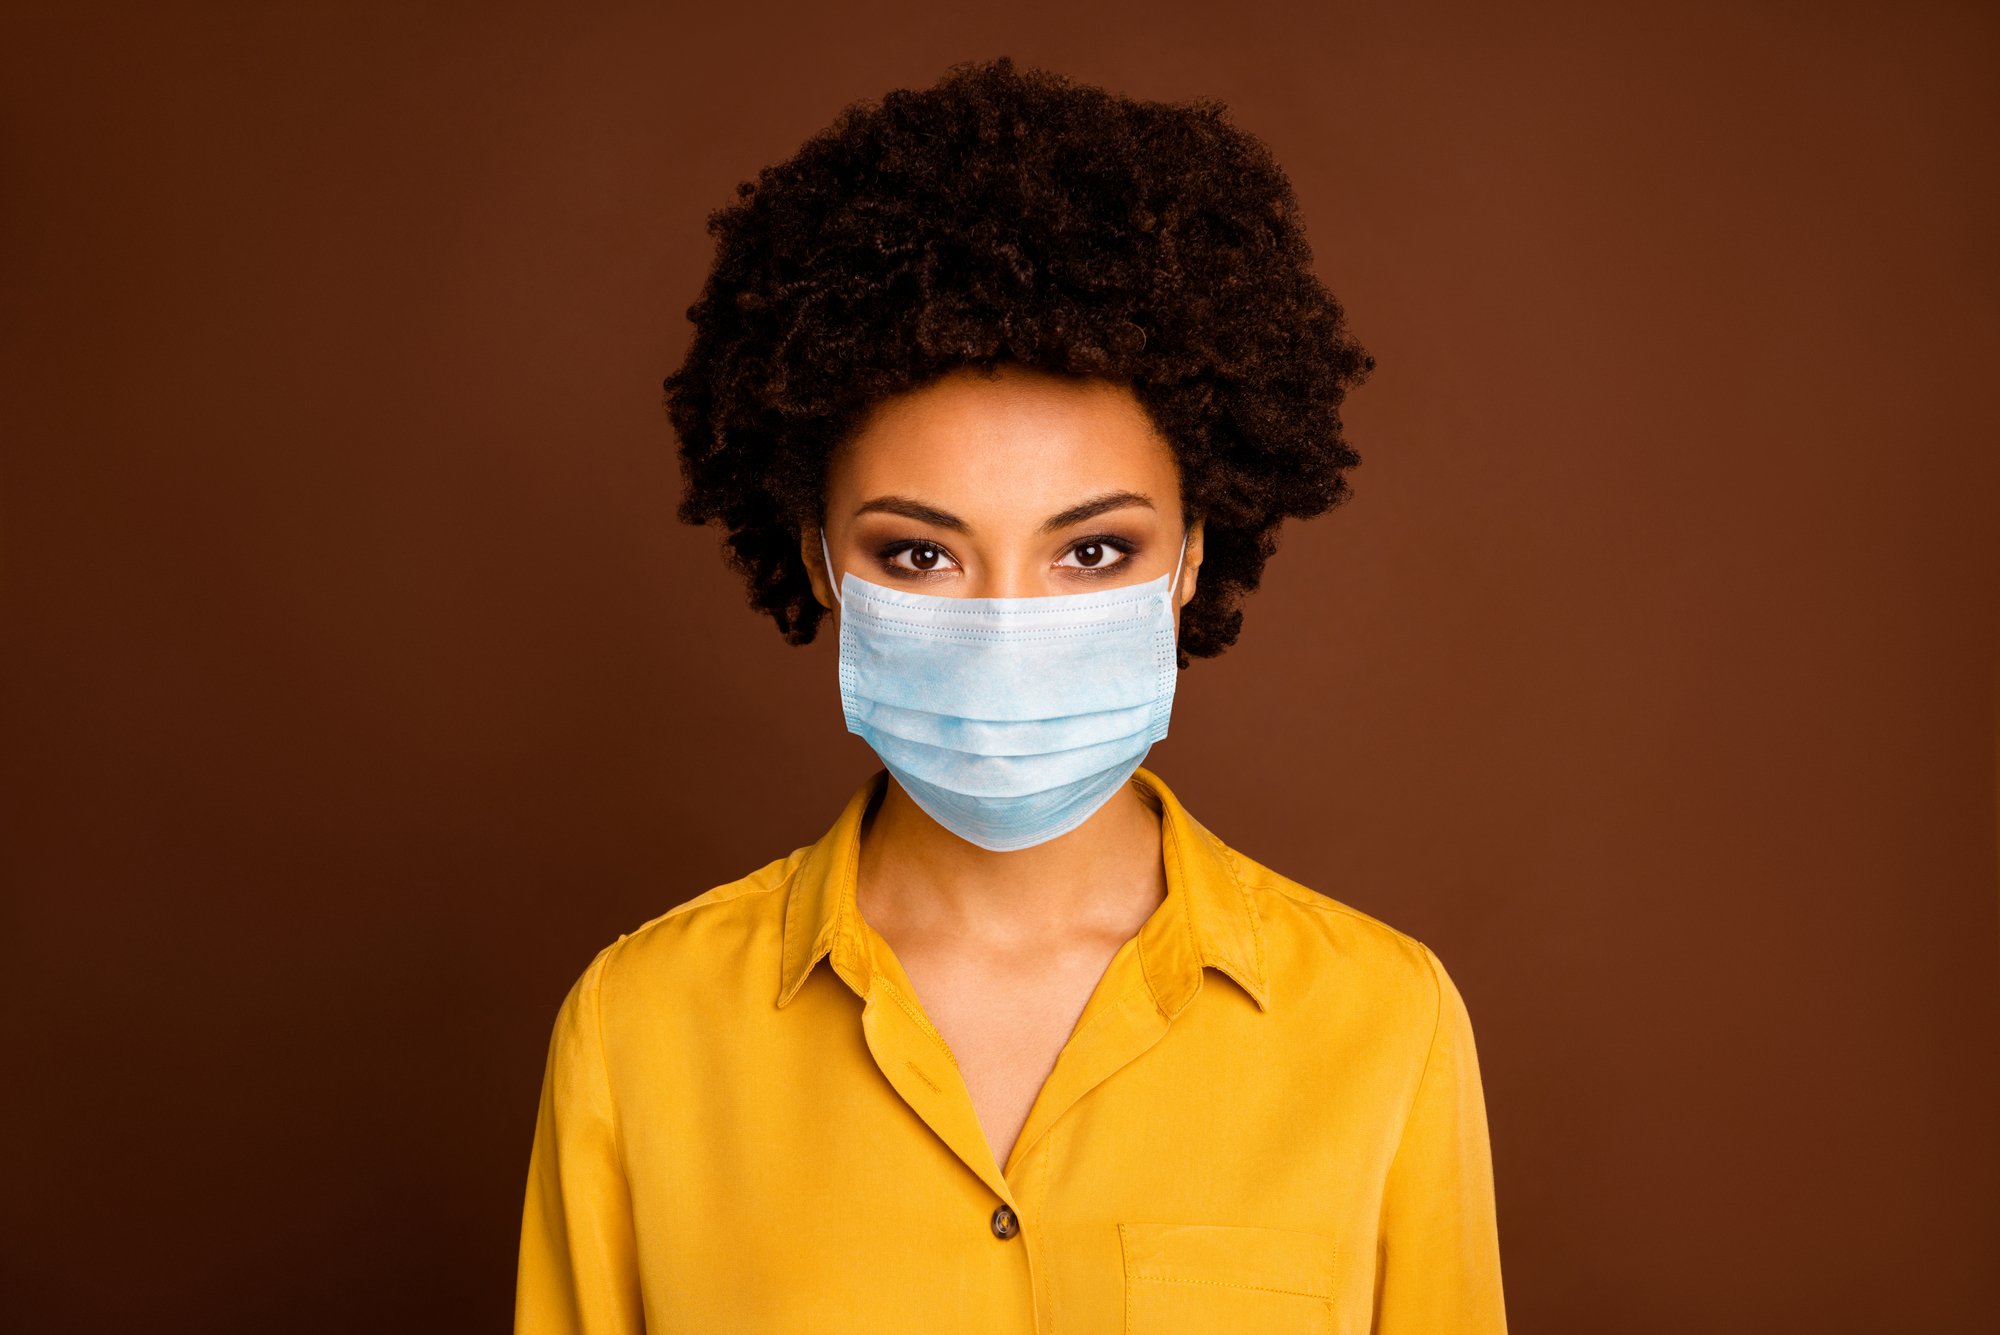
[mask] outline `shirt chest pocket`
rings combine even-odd
[[[1333,1236],[1315,1232],[1242,1225],[1154,1223],[1121,1223],[1119,1227],[1125,1282],[1126,1335],[1335,1335],[1334,1275],[1337,1244]]]

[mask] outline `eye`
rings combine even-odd
[[[1110,569],[1122,564],[1128,559],[1132,545],[1121,540],[1105,537],[1096,537],[1074,544],[1065,555],[1059,566],[1096,572]]]
[[[943,548],[925,541],[909,541],[895,546],[883,553],[884,563],[890,570],[903,573],[926,574],[957,569],[957,564]]]

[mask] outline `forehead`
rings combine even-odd
[[[990,376],[977,368],[961,368],[929,384],[881,402],[831,459],[827,484],[829,509],[851,509],[874,495],[914,496],[963,512],[1019,509],[1040,518],[1075,502],[1078,495],[1125,489],[1152,495],[1163,510],[1178,504],[1178,473],[1172,450],[1128,385],[1098,378],[1061,376],[1004,363]]]

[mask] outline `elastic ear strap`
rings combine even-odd
[[[819,534],[828,582],[833,591],[837,607],[842,603],[836,579],[833,570],[825,539],[823,527],[820,527]]]
[[[1174,610],[1177,604],[1178,583],[1183,566],[1188,534],[1185,528],[1172,583],[1168,591],[1168,607],[1170,612]]]

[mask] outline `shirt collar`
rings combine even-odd
[[[1238,874],[1234,854],[1186,811],[1157,775],[1141,766],[1132,778],[1141,795],[1160,812],[1167,897],[1139,931],[1137,945],[1142,971],[1160,1009],[1170,1017],[1178,1014],[1199,990],[1203,968],[1213,966],[1229,976],[1265,1011],[1269,998],[1260,919],[1254,900]],[[777,1006],[788,1004],[820,958],[829,958],[833,968],[859,995],[868,996],[874,967],[854,909],[861,827],[867,810],[887,784],[887,770],[879,770],[856,790],[829,831],[805,851],[787,886]]]

